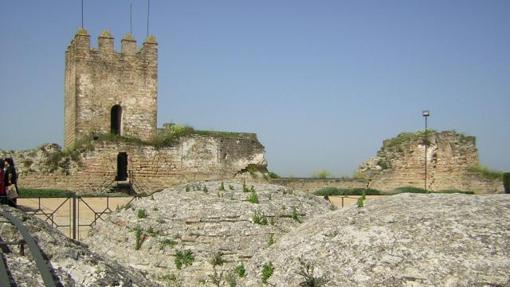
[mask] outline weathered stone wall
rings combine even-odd
[[[280,185],[285,186],[292,189],[310,193],[326,187],[333,187],[343,189],[361,188],[365,188],[367,184],[366,180],[360,179],[338,178],[328,178],[324,179],[318,178],[279,178],[277,179],[272,179],[271,183]]]
[[[0,152],[0,157],[13,156],[20,174],[19,182],[21,187],[42,188],[55,188],[72,190],[82,193],[89,193],[106,192],[111,186],[115,185],[115,178],[117,174],[117,157],[119,153],[124,152],[128,154],[128,180],[137,192],[144,192],[149,193],[173,185],[190,181],[232,178],[243,172],[251,165],[264,170],[267,164],[264,155],[264,147],[257,139],[255,134],[240,134],[230,137],[195,135],[183,137],[174,146],[162,147],[125,142],[119,142],[97,141],[93,142],[83,150],[79,150],[74,153],[63,153],[57,145],[47,145],[35,150],[16,152]]]
[[[82,29],[75,35],[66,52],[65,87],[65,147],[70,146],[82,137],[97,133],[107,134],[111,132],[112,110],[113,106],[120,106],[120,135],[131,136],[147,141],[156,135],[157,117],[157,43],[153,37],[147,38],[141,49],[137,51],[136,42],[129,34],[121,41],[121,52],[114,51],[114,40],[108,32],[103,32],[98,39],[98,49],[90,48],[90,37],[86,31]]]
[[[473,167],[480,166],[475,137],[467,136],[451,131],[436,132],[432,131],[427,134],[427,142],[423,134],[417,134],[405,133],[383,142],[383,146],[378,152],[376,157],[369,160],[361,165],[358,171],[359,175],[372,179],[372,188],[388,191],[398,187],[411,186],[423,188],[425,177],[425,158],[427,166],[427,189],[434,191],[455,189],[483,193],[502,191],[502,181],[483,177],[480,173],[473,171]],[[425,148],[427,152],[425,157]]]

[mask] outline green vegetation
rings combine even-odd
[[[230,184],[229,187],[230,190],[235,190],[234,186]]]
[[[503,173],[503,182],[505,193],[510,193],[510,174],[508,171],[507,173]]]
[[[396,137],[384,141],[384,148],[392,149],[397,150],[400,145],[411,142],[412,140],[419,139],[424,139],[425,137],[426,136],[437,133],[435,130],[428,129],[426,135],[424,130],[422,130],[412,133],[414,132],[407,132],[401,133]]]
[[[275,234],[271,233],[268,238],[267,243],[268,247],[269,246],[273,245],[275,241],[274,239],[274,235]]]
[[[174,263],[175,261],[176,268],[180,270],[182,267],[191,266],[194,260],[194,258],[193,254],[191,250],[183,250],[185,251],[180,250],[176,252]]]
[[[299,214],[296,208],[294,207],[293,206],[292,219],[295,221],[299,223],[302,223],[301,219],[299,218]]]
[[[250,194],[249,199],[248,197],[248,202],[256,204],[260,203],[259,202],[257,193],[254,191],[253,190]]]
[[[321,287],[326,285],[330,280],[325,276],[321,276],[315,277],[314,272],[315,267],[310,263],[306,262],[302,259],[301,258],[299,259],[300,263],[300,270],[296,273],[299,275],[303,277],[304,281],[300,283],[300,285],[298,286],[305,287]]]
[[[329,171],[325,170],[321,170],[314,172],[312,175],[312,177],[316,178],[325,179],[331,176],[331,173]]]
[[[142,244],[145,239],[145,234],[144,236],[142,228],[138,225],[135,229],[135,250],[139,250],[141,248]]]
[[[280,178],[280,176],[274,172],[270,171],[269,170],[268,175],[271,179],[275,179]]]
[[[219,191],[225,191],[224,182],[222,181],[219,188]]]
[[[166,249],[164,248],[167,247],[167,246],[171,248],[175,247],[177,244],[177,242],[175,240],[169,239],[168,238],[161,241],[160,242],[160,250]]]
[[[274,268],[271,262],[267,263],[265,263],[262,268],[261,278],[263,283],[266,284],[267,284],[267,280],[273,275]]]
[[[203,190],[204,193],[208,193],[208,191],[207,186],[204,185],[202,190]]]
[[[137,217],[141,219],[146,218],[147,216],[146,210],[142,208],[143,209],[138,209],[137,212]]]
[[[252,217],[252,219],[253,223],[261,225],[268,225],[268,220],[264,213],[260,211],[256,211]]]
[[[481,165],[477,165],[470,168],[469,171],[476,173],[485,178],[492,179],[502,179],[503,175],[503,172],[489,169],[488,167]]]
[[[244,264],[241,263],[241,264],[235,267],[234,272],[241,278],[245,277],[246,275],[246,270]]]
[[[22,198],[48,198],[67,197],[71,197],[75,194],[72,192],[67,190],[53,189],[40,189],[24,188],[20,188],[19,191],[19,197]]]
[[[367,195],[378,195],[382,194],[381,191],[374,189],[357,188],[347,189],[332,187],[327,187],[318,190],[314,192],[315,195],[324,196],[329,195],[327,196],[342,195],[340,196],[347,195],[361,195],[364,193]]]
[[[216,252],[213,256],[209,262],[214,267],[224,265],[222,264],[226,263],[226,260],[222,258],[223,254],[220,252]]]

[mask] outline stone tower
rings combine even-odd
[[[75,35],[66,52],[65,77],[65,136],[64,143],[65,147],[70,147],[79,139],[88,136],[111,133],[117,135],[134,137],[144,140],[148,140],[155,136],[157,129],[157,43],[153,36],[148,37],[141,48],[137,49],[136,41],[129,33],[121,40],[121,52],[114,51],[114,40],[109,32],[103,32],[98,38],[98,49],[90,48],[90,37],[86,30],[81,29]]]

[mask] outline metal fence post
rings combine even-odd
[[[75,194],[73,194],[72,199],[72,239],[76,240],[77,239],[76,235],[77,221],[77,199]]]

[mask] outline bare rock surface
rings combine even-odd
[[[154,287],[161,286],[147,279],[145,274],[132,268],[123,266],[91,251],[84,245],[69,239],[60,232],[38,218],[28,215],[16,209],[0,205],[0,239],[6,242],[14,242],[23,239],[18,230],[1,215],[5,210],[22,221],[41,249],[59,282],[60,286],[86,287],[91,286],[111,286]],[[25,246],[25,256],[21,255],[18,245],[8,245],[3,247],[1,254],[10,274],[11,280],[18,284],[13,286],[23,286],[32,287],[45,286],[39,272],[27,246]]]
[[[120,263],[148,272],[154,280],[172,286],[229,286],[233,279],[233,271],[236,267],[241,268],[255,255],[275,242],[279,241],[281,237],[312,217],[329,212],[332,207],[322,198],[303,193],[297,193],[280,186],[268,184],[247,184],[243,189],[243,183],[239,181],[224,181],[222,190],[220,181],[200,182],[167,189],[139,200],[111,215],[93,229],[86,241],[95,251],[116,259]]]
[[[353,207],[335,211],[312,219],[294,230],[284,235],[272,246],[253,257],[247,268],[247,278],[243,279],[238,286],[493,286],[510,286],[510,195],[412,194],[401,194],[374,201],[368,201],[366,206],[361,208]],[[272,275],[267,280],[267,285],[262,284],[262,271],[266,264],[266,276],[272,268]],[[315,279],[316,285],[311,285]]]

